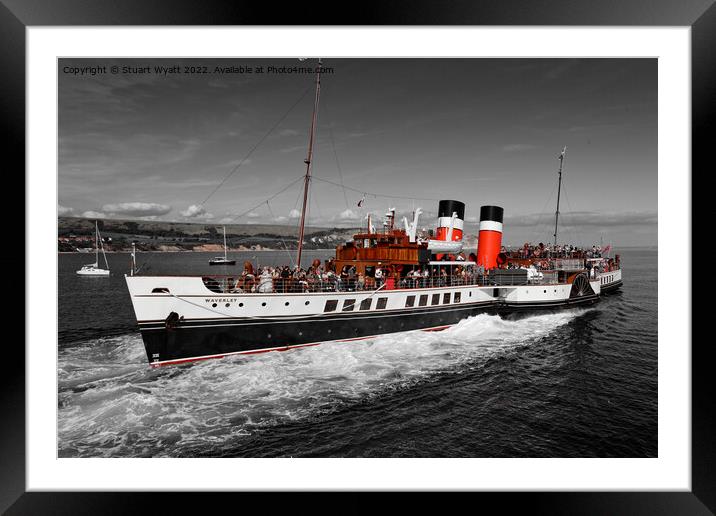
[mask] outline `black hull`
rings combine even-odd
[[[490,302],[452,307],[424,308],[363,314],[355,313],[322,315],[305,318],[247,319],[198,320],[182,321],[170,329],[153,323],[140,328],[149,362],[154,365],[173,364],[240,353],[251,353],[274,350],[283,350],[330,341],[345,341],[362,339],[386,334],[416,330],[440,330],[455,324],[468,317],[483,313],[500,315],[529,310],[564,308],[593,304],[600,298],[596,294],[555,302],[508,304]]]
[[[607,285],[601,286],[601,293],[609,293],[617,291],[622,285],[623,283],[620,279],[620,281],[612,283]]]
[[[298,319],[265,319],[260,321],[243,319],[188,321],[183,321],[173,328],[157,328],[156,323],[146,328],[140,328],[150,364],[172,363],[225,356],[230,354],[289,349],[293,347],[317,344],[322,342],[352,340],[392,333],[423,329],[443,329],[468,317],[482,313],[496,313],[496,304],[492,302],[448,308],[439,308],[365,314],[346,314],[324,315]]]
[[[236,265],[236,261],[234,260],[229,260],[231,261],[219,262],[209,262],[209,265]]]

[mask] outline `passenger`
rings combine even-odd
[[[378,268],[376,268],[375,275],[375,279],[377,288],[381,287],[383,283],[383,273],[382,269]]]
[[[264,267],[263,271],[259,277],[259,281],[256,290],[261,293],[269,293],[273,292],[273,285],[271,273],[269,271],[268,267]]]
[[[365,278],[363,274],[359,272],[357,282],[356,288],[357,286],[357,290],[361,291],[365,289]]]

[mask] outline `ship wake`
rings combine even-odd
[[[147,364],[141,337],[136,334],[93,340],[60,350],[58,370],[59,406],[58,415],[59,457],[191,456],[213,450],[218,454],[252,433],[265,431],[278,424],[286,424],[338,410],[348,405],[427,381],[436,376],[469,370],[479,374],[481,364],[522,346],[529,346],[584,314],[587,310],[572,310],[511,320],[484,314],[469,318],[442,332],[414,332],[390,335],[362,341],[325,344],[297,350],[248,356],[235,356],[180,366],[151,369]]]

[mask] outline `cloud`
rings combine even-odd
[[[277,216],[279,217],[275,217],[274,220],[276,222],[284,222],[288,220],[288,218],[284,216]]]
[[[154,203],[134,202],[123,202],[125,203],[111,204],[107,204],[102,207],[102,211],[113,215],[145,217],[165,215],[171,211],[171,206]]]
[[[214,218],[213,214],[207,212],[203,206],[199,205],[191,205],[185,210],[180,212],[183,217],[187,218],[202,219],[206,220]]]
[[[289,218],[294,219],[296,219],[300,217],[301,216],[301,212],[300,211],[296,209],[292,209],[289,214]]]
[[[107,218],[107,215],[104,213],[93,211],[89,210],[91,211],[86,211],[82,213],[81,217],[86,218],[98,219],[102,219]]]
[[[596,212],[583,211],[579,212],[560,212],[560,225],[576,227],[614,227],[640,225],[645,226],[657,224],[657,212]],[[553,215],[548,216],[535,214],[521,216],[505,217],[505,226],[522,227],[534,227],[539,221],[544,222],[551,217],[553,221]]]
[[[74,209],[70,207],[65,207],[61,205],[58,204],[58,215],[63,216],[68,215],[74,212]]]
[[[219,220],[219,223],[226,224],[230,223],[234,220],[233,219],[232,217],[226,217]]]
[[[508,152],[521,152],[529,150],[537,149],[537,146],[530,144],[526,144],[516,143],[514,144],[508,144],[503,146],[501,150]]]
[[[252,219],[261,218],[261,214],[255,212],[251,212],[246,215],[247,218]]]
[[[356,213],[356,212],[349,208],[343,211],[337,216],[338,220],[347,221],[360,220],[361,218],[360,214]]]

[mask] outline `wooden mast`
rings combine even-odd
[[[300,269],[305,225],[305,220],[307,208],[308,195],[310,179],[314,140],[317,118],[317,114],[320,92],[320,77],[322,62],[319,58],[316,74],[316,88],[313,113],[312,117],[307,155],[304,161],[306,165],[306,171],[304,183],[304,194],[301,215],[296,264]]]
[[[555,217],[554,243],[555,250],[557,245],[557,234],[558,226],[559,208],[561,188],[562,176],[563,164],[567,147],[565,146],[561,154],[558,159],[560,160],[558,187],[557,205]]]

